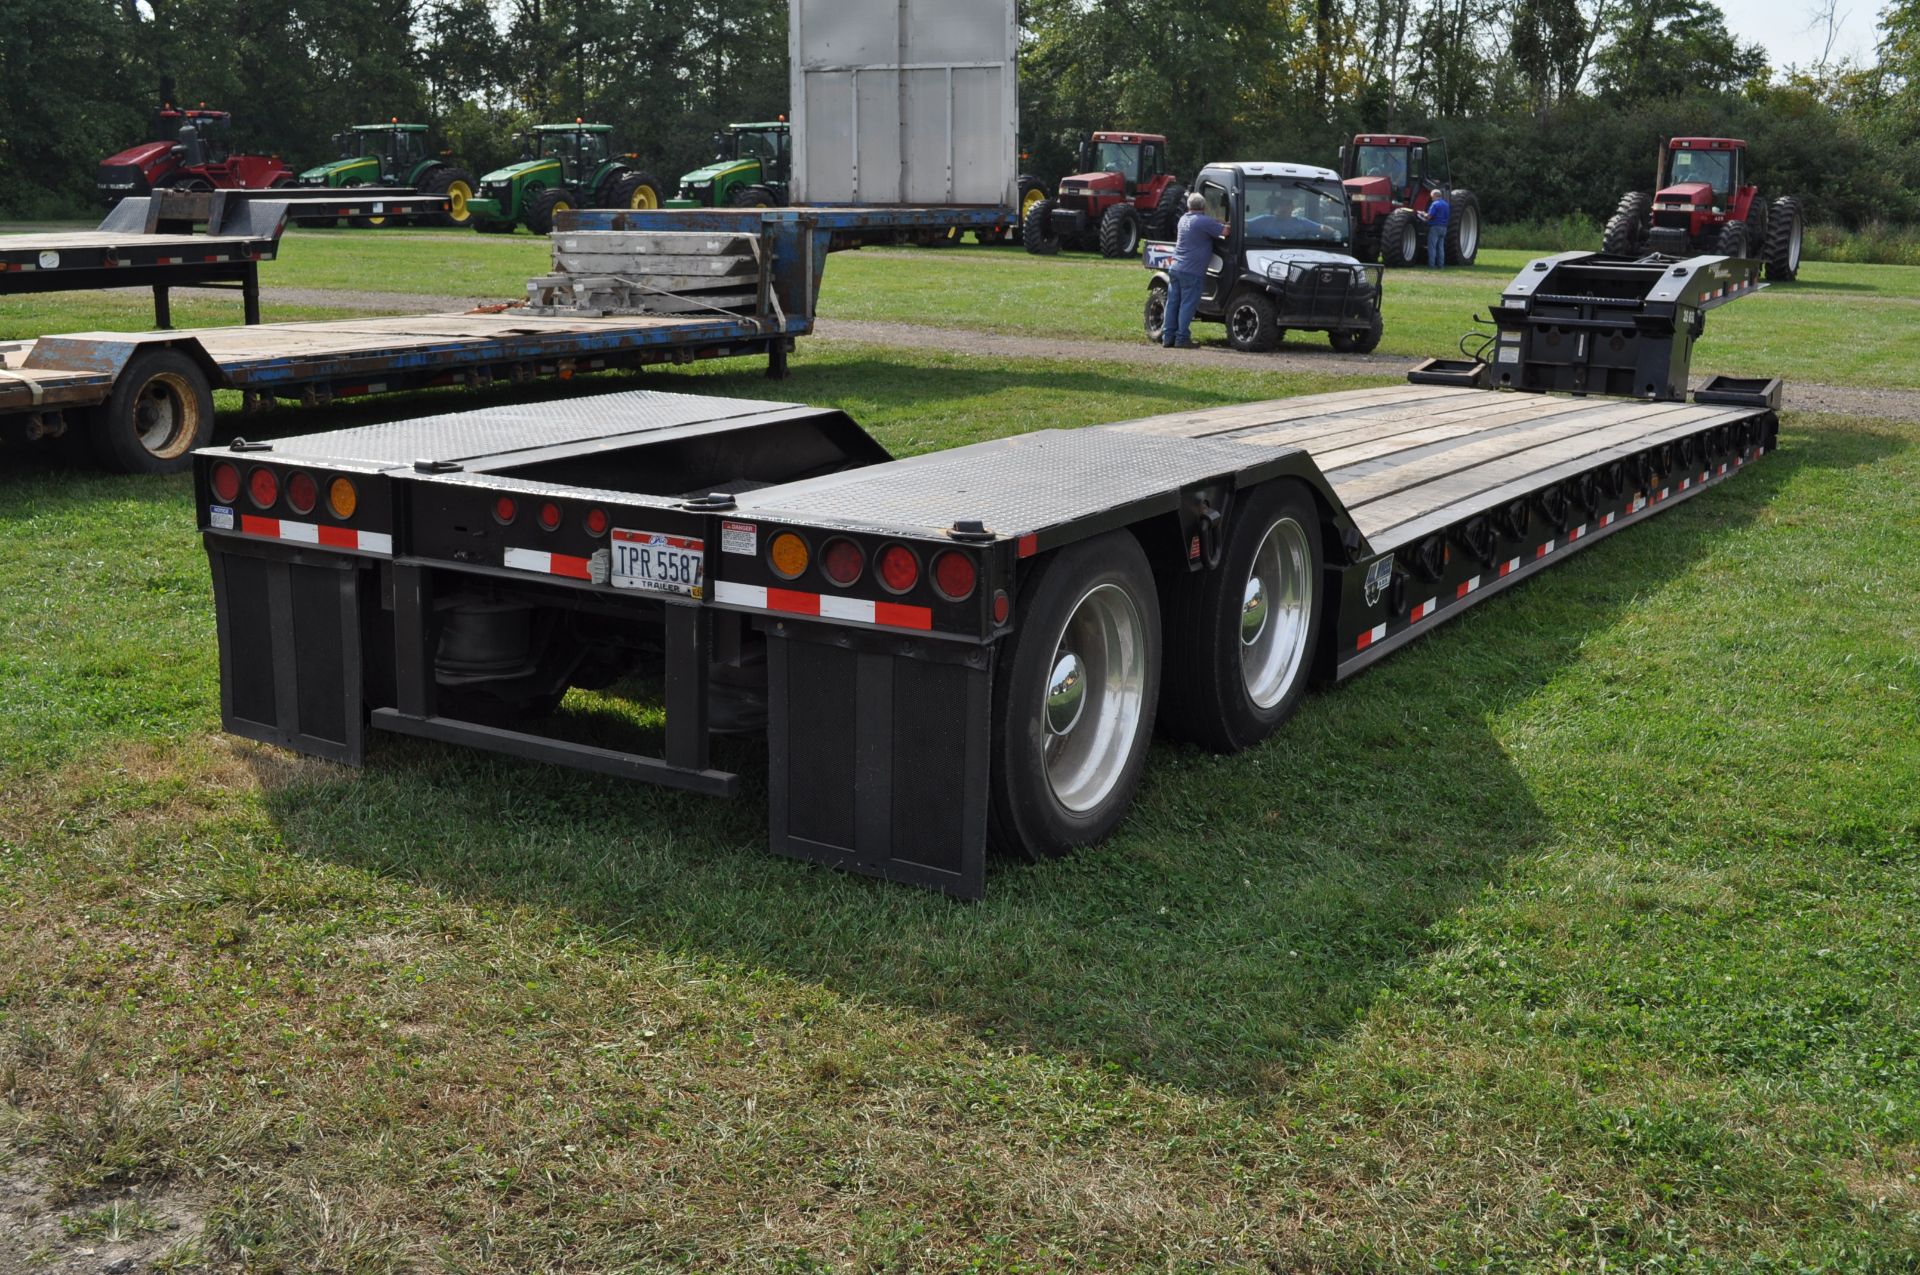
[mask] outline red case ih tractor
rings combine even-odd
[[[1674,137],[1660,147],[1654,193],[1629,192],[1605,227],[1602,250],[1609,255],[1636,258],[1654,252],[1673,257],[1712,254],[1738,258],[1757,257],[1764,262],[1768,280],[1791,280],[1797,275],[1802,253],[1803,217],[1799,200],[1784,195],[1767,204],[1754,185],[1745,183],[1746,141],[1722,138]]]
[[[277,157],[229,153],[228,138],[232,122],[229,113],[217,110],[176,108],[169,105],[156,114],[153,135],[157,140],[145,142],[110,156],[98,166],[97,187],[110,205],[130,196],[144,196],[159,188],[207,191],[218,189],[259,189],[290,184],[295,176]]]
[[[1137,256],[1144,238],[1172,239],[1185,209],[1186,189],[1166,168],[1166,139],[1163,135],[1126,132],[1097,132],[1080,147],[1079,173],[1061,180],[1056,198],[1038,200],[1026,208],[1021,237],[1029,253],[1054,254],[1066,247],[1099,251],[1105,257]]]
[[[1481,228],[1481,215],[1476,197],[1471,190],[1453,188],[1446,140],[1395,134],[1360,134],[1340,150],[1341,173],[1354,213],[1353,255],[1363,261],[1380,261],[1388,267],[1416,265],[1425,259],[1426,226],[1419,216],[1427,211],[1436,192],[1446,191],[1451,211],[1445,247],[1446,265],[1472,265],[1477,257]]]

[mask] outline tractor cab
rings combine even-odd
[[[791,127],[783,117],[772,122],[732,124],[713,137],[715,157],[710,164],[681,176],[678,197],[667,202],[667,207],[774,206],[787,202],[792,163]]]
[[[185,169],[223,162],[229,155],[231,118],[227,112],[201,109],[182,110],[169,107],[157,113],[153,136],[171,141],[176,164]]]
[[[1697,208],[1710,210],[1723,209],[1734,203],[1744,185],[1744,157],[1746,144],[1743,140],[1716,138],[1673,138],[1662,152],[1662,169],[1654,198],[1656,210],[1692,213]]]
[[[426,159],[425,125],[390,123],[383,125],[357,125],[351,130],[352,146],[347,157],[375,159],[378,163],[382,182],[390,184],[403,185],[418,165]]]
[[[578,122],[568,125],[539,125],[533,129],[539,144],[538,154],[540,158],[557,160],[560,164],[566,184],[583,189],[591,187],[602,166],[609,160],[611,126],[602,124],[589,125]]]
[[[1471,265],[1477,257],[1480,223],[1478,204],[1471,192],[1454,189],[1448,148],[1445,139],[1385,133],[1356,135],[1340,152],[1340,176],[1354,207],[1354,254],[1364,261],[1382,260],[1390,266],[1412,265],[1421,259],[1425,232],[1420,220],[1438,195],[1445,193],[1452,211],[1446,243],[1447,263]]]
[[[1079,147],[1078,157],[1079,173],[1062,182],[1063,191],[1068,182],[1078,183],[1081,188],[1134,196],[1143,185],[1166,173],[1166,141],[1165,136],[1108,132],[1097,132]]]
[[[790,128],[785,122],[729,125],[728,135],[730,154],[726,157],[739,161],[755,161],[760,165],[763,181],[788,181],[792,153]]]

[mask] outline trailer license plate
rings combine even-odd
[[[704,578],[704,545],[702,539],[615,528],[611,533],[612,562],[610,580],[613,586],[702,598]]]

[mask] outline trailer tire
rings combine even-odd
[[[1335,352],[1365,354],[1370,353],[1378,346],[1383,334],[1383,318],[1377,310],[1370,317],[1368,326],[1361,330],[1338,330],[1329,332],[1329,341]]]
[[[1445,238],[1445,263],[1450,267],[1455,265],[1472,266],[1476,260],[1481,238],[1482,218],[1476,195],[1471,190],[1457,189],[1452,191],[1449,201],[1451,210],[1449,224]]]
[[[97,463],[118,473],[165,474],[187,469],[193,449],[211,444],[214,431],[214,411],[211,391],[204,371],[190,356],[175,348],[150,349],[134,356],[119,375],[106,402],[93,413],[88,425],[89,447]]]
[[[1057,255],[1061,249],[1061,241],[1052,228],[1053,200],[1043,198],[1028,207],[1022,226],[1022,239],[1027,252],[1036,255]]]
[[[1154,210],[1152,230],[1153,238],[1170,241],[1176,239],[1180,220],[1185,215],[1188,190],[1177,182],[1170,182],[1163,190]]]
[[[1146,335],[1151,342],[1158,344],[1163,343],[1168,303],[1169,286],[1165,281],[1157,278],[1150,281],[1143,313],[1143,325]]]
[[[541,191],[529,201],[525,216],[525,223],[530,231],[539,236],[547,236],[552,232],[555,214],[573,209],[575,202],[570,192],[563,188],[557,187]]]
[[[466,170],[444,165],[430,172],[422,186],[423,193],[431,195],[445,195],[450,205],[445,213],[423,219],[432,224],[454,227],[466,226],[473,219],[467,205],[474,193],[474,178]]]
[[[1313,494],[1299,481],[1279,478],[1243,494],[1218,568],[1197,573],[1179,570],[1170,580],[1167,598],[1167,647],[1160,719],[1163,733],[1222,754],[1239,751],[1265,740],[1290,716],[1309,683],[1324,601],[1320,516]]]
[[[1159,692],[1161,629],[1158,598],[1147,557],[1131,533],[1121,529],[1051,553],[1023,582],[1016,608],[1022,624],[997,660],[992,699],[993,764],[990,773],[989,842],[998,850],[1048,859],[1108,836],[1128,812],[1145,768]]]
[[[1790,281],[1796,278],[1801,262],[1803,242],[1803,215],[1800,202],[1792,196],[1782,196],[1773,201],[1768,210],[1766,235],[1762,251],[1768,281]]]
[[[1142,238],[1140,218],[1132,204],[1121,203],[1110,207],[1102,216],[1098,229],[1099,249],[1102,256],[1108,258],[1123,258],[1137,255]]]
[[[1229,344],[1236,350],[1257,353],[1270,351],[1276,347],[1280,339],[1277,307],[1266,292],[1246,287],[1229,298],[1224,316]]]
[[[1419,215],[1409,207],[1396,210],[1386,218],[1382,231],[1381,246],[1381,258],[1384,265],[1390,268],[1412,266],[1420,262]]]

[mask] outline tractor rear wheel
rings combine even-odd
[[[633,170],[622,175],[613,183],[610,193],[610,207],[624,210],[643,210],[660,208],[662,201],[662,187],[658,179],[645,170]]]
[[[1476,195],[1471,190],[1457,189],[1452,191],[1449,199],[1451,211],[1445,246],[1446,264],[1470,266],[1476,261],[1481,235],[1481,215]]]
[[[1644,192],[1630,192],[1622,197],[1612,218],[1607,222],[1603,235],[1602,251],[1608,255],[1628,257],[1638,257],[1645,254],[1651,223],[1651,196]]]
[[[1225,319],[1229,343],[1234,349],[1246,352],[1267,352],[1275,348],[1281,339],[1277,309],[1273,300],[1266,292],[1249,288],[1236,293],[1227,303]]]
[[[1180,220],[1185,215],[1188,191],[1177,182],[1171,182],[1164,188],[1153,214],[1151,232],[1153,238],[1170,241],[1176,239]]]
[[[551,233],[555,216],[560,212],[572,210],[575,206],[574,198],[565,188],[556,188],[541,191],[528,202],[525,220],[528,229],[537,235],[545,236]]]
[[[428,174],[421,188],[424,194],[443,195],[449,200],[446,212],[428,220],[436,224],[459,227],[466,225],[473,219],[467,205],[474,192],[473,176],[465,170],[449,166],[437,168]]]
[[[1803,240],[1803,215],[1799,200],[1790,196],[1783,196],[1773,201],[1769,209],[1766,238],[1761,253],[1766,265],[1766,275],[1769,281],[1791,280],[1796,277],[1801,263]]]
[[[96,461],[105,468],[122,473],[163,474],[187,469],[192,451],[213,441],[214,411],[211,391],[205,372],[188,354],[173,348],[145,350],[127,362],[104,405],[94,411],[89,424],[89,447]]]
[[[1103,257],[1119,258],[1137,255],[1141,239],[1141,227],[1139,215],[1132,204],[1120,203],[1109,208],[1102,216],[1099,227],[1099,249]]]
[[[1393,211],[1387,218],[1382,229],[1381,254],[1383,263],[1390,268],[1417,265],[1420,259],[1420,221],[1417,213],[1408,207]]]
[[[737,186],[730,194],[728,202],[731,206],[740,207],[769,208],[777,205],[772,193],[767,187],[760,185]]]
[[[1055,234],[1052,223],[1053,200],[1043,198],[1030,206],[1027,210],[1022,229],[1022,239],[1027,252],[1037,255],[1054,255],[1059,253],[1061,246],[1060,238]]]
[[[1722,225],[1715,239],[1713,251],[1716,255],[1732,258],[1743,258],[1748,254],[1748,228],[1744,221],[1729,220]]]
[[[1365,329],[1333,331],[1329,333],[1329,343],[1336,352],[1365,354],[1374,351],[1383,335],[1383,318],[1377,310],[1369,318],[1368,325]]]

